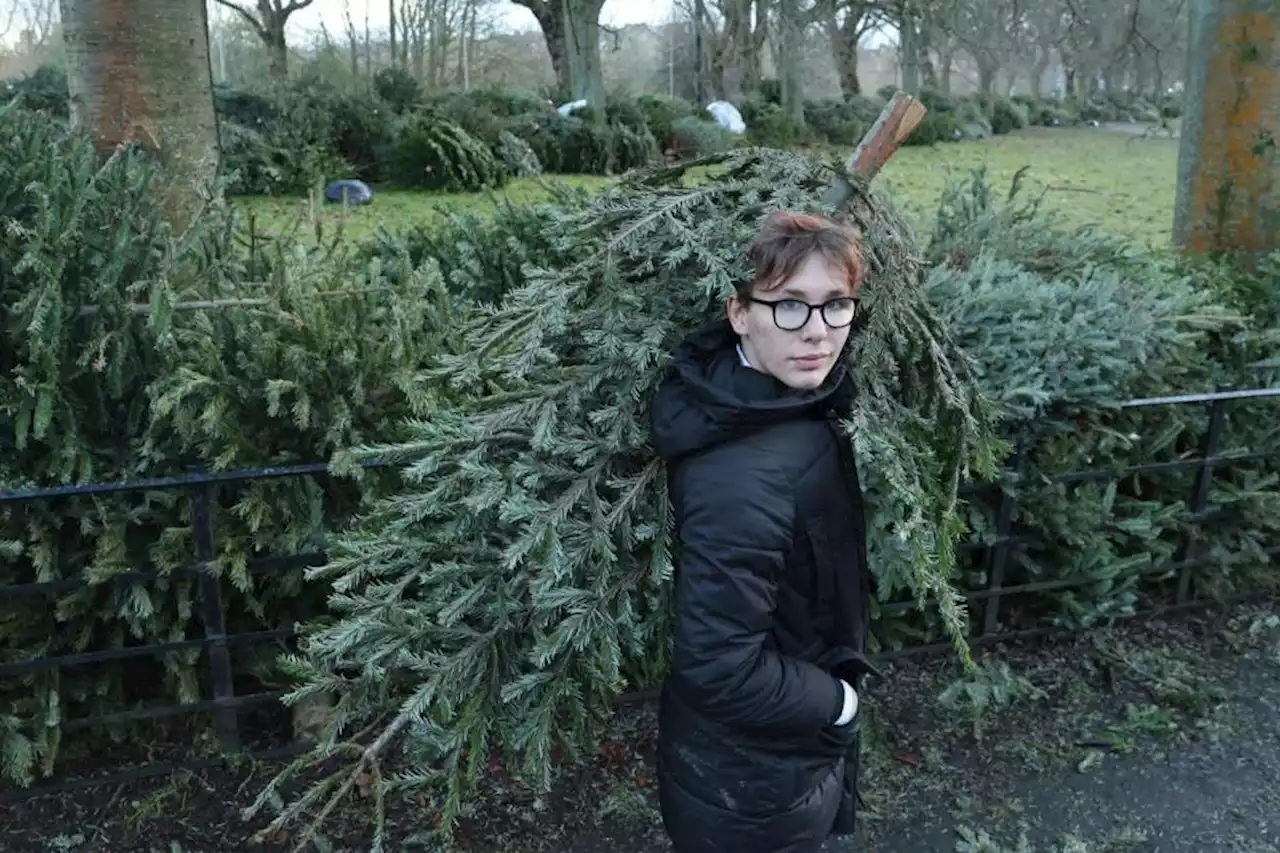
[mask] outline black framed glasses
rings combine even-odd
[[[792,298],[771,301],[750,297],[751,302],[771,307],[775,324],[780,330],[795,331],[804,327],[809,321],[814,310],[820,310],[824,322],[831,328],[843,328],[851,325],[857,316],[858,300],[852,297],[839,297],[820,304],[814,305]]]

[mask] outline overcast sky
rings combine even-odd
[[[322,23],[331,31],[341,31],[345,25],[344,5],[348,3],[353,17],[362,27],[367,7],[371,28],[380,29],[386,27],[388,4],[383,0],[345,0],[316,0],[311,6],[296,13],[290,20],[290,25],[300,30],[317,30]],[[601,19],[606,25],[619,26],[637,23],[659,23],[667,19],[671,11],[671,0],[606,0]],[[499,0],[497,8],[505,13],[504,17],[508,27],[514,30],[537,29],[537,23],[529,9],[508,0]]]

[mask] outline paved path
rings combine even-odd
[[[1026,772],[1008,776],[1004,784],[994,778],[983,810],[1008,812],[990,832],[1003,847],[975,850],[971,853],[993,853],[1017,850],[1018,824],[1025,821],[1034,850],[1085,853],[1120,851],[1182,851],[1206,853],[1280,853],[1280,667],[1247,667],[1234,682],[1240,704],[1230,734],[1170,748],[1163,759],[1144,754],[1105,757],[1101,765],[1085,773],[1074,769],[1041,775]],[[910,820],[886,820],[871,847],[829,844],[831,853],[859,850],[877,853],[913,853],[953,851],[959,838],[955,830],[968,816],[951,814],[954,805],[939,798],[914,810]],[[1082,846],[1063,845],[1064,835],[1073,836]],[[984,823],[975,820],[969,826],[982,830]]]

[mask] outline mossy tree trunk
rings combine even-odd
[[[180,229],[206,200],[219,170],[220,152],[212,86],[205,0],[60,0],[73,126],[87,130],[104,158],[131,142],[156,157],[165,169],[171,219]]]
[[[1227,253],[1239,256],[1246,262],[1280,248],[1280,152],[1276,151],[1280,128],[1280,0],[1191,0],[1187,97],[1182,130],[1174,230],[1175,243],[1188,254]]]

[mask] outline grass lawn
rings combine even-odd
[[[1169,243],[1172,224],[1178,141],[1160,138],[1139,139],[1123,133],[1088,128],[1056,129],[1036,128],[979,142],[966,142],[900,149],[877,181],[892,194],[912,221],[927,221],[950,174],[962,177],[970,170],[985,165],[995,189],[1003,193],[1017,170],[1028,165],[1027,191],[1049,193],[1045,204],[1063,213],[1074,224],[1095,224],[1160,247]],[[371,235],[379,226],[394,230],[430,219],[438,208],[484,207],[491,203],[484,194],[444,194],[383,190],[370,207],[347,210],[295,198],[242,198],[237,202],[255,214],[260,228],[273,232],[299,222],[308,229],[318,224],[329,234],[341,223],[345,233],[357,238]],[[603,186],[607,179],[589,176],[549,176],[543,179],[521,179],[508,184],[502,194],[516,200],[531,200],[545,194],[542,180],[560,181],[589,188]]]

